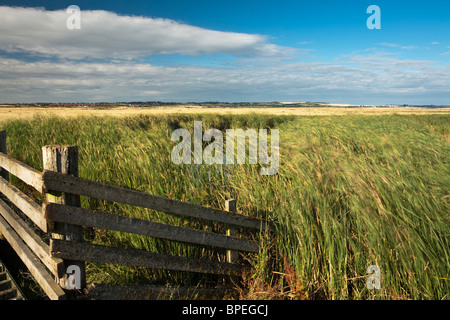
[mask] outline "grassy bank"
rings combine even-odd
[[[409,298],[418,299],[449,299],[450,284],[449,238],[450,234],[449,207],[450,174],[449,115],[296,116],[195,114],[191,115],[143,116],[119,118],[95,117],[64,119],[45,117],[2,123],[2,128],[7,130],[10,155],[38,169],[42,169],[42,146],[52,144],[76,144],[79,148],[80,177],[126,187],[193,203],[223,208],[225,199],[236,198],[240,212],[246,215],[273,219],[277,229],[273,235],[262,234],[260,254],[248,257],[253,270],[244,278],[242,298],[377,299]],[[170,140],[173,130],[182,127],[192,130],[194,120],[202,120],[204,129],[251,128],[280,128],[280,162],[278,176],[260,176],[258,165],[236,165],[223,167],[174,165],[169,157],[175,143]],[[218,280],[212,277],[201,279],[197,275],[88,263],[88,281],[116,284],[125,283],[150,283],[184,285],[194,285],[201,280],[213,284]],[[197,257],[222,258],[223,252],[208,253],[197,247],[115,232],[93,230],[86,233],[86,239],[92,242]],[[206,225],[152,211],[82,198],[83,207],[181,225],[188,223],[195,228],[221,229],[216,225]],[[371,265],[378,265],[381,271],[381,290],[366,289],[367,269]]]

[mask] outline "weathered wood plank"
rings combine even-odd
[[[6,131],[4,130],[2,131],[0,131],[0,153],[7,154],[7,148]],[[4,178],[5,180],[9,181],[9,175],[8,171],[4,169],[0,166],[0,176]]]
[[[23,181],[29,185],[33,186],[38,192],[43,193],[42,173],[37,170],[1,152],[0,153],[0,167],[2,167],[18,178]]]
[[[126,249],[85,243],[73,242],[55,239],[51,239],[50,244],[50,249],[53,256],[66,259],[125,265],[179,271],[195,272],[224,275],[242,275],[242,267],[238,265],[222,262],[214,261],[162,254],[134,249]]]
[[[4,201],[0,200],[0,213],[3,217],[34,253],[55,276],[61,276],[65,273],[62,259],[55,258],[50,256],[49,251],[50,253],[49,246],[45,243],[42,240]]]
[[[36,224],[39,228],[45,232],[47,232],[47,222],[43,216],[41,206],[37,204],[34,200],[26,195],[17,188],[4,179],[5,178],[0,177],[0,193],[2,193],[16,206]]]
[[[183,242],[200,245],[250,252],[258,252],[259,248],[258,243],[244,239],[239,239],[215,233],[175,226],[134,218],[125,217],[117,215],[74,207],[51,203],[45,203],[42,205],[45,219],[56,222],[72,224],[131,233],[164,239]]]
[[[52,275],[46,270],[44,266],[39,260],[31,251],[7,222],[0,215],[0,232],[4,235],[8,242],[18,255],[49,298],[53,300],[58,300],[65,299],[65,293],[56,283],[53,279]]]
[[[2,131],[0,131],[0,152],[4,154],[7,154],[7,146],[6,131],[4,130]],[[0,177],[2,177],[7,181],[9,181],[9,175],[8,171],[7,171],[1,167],[0,168]],[[3,238],[2,234],[0,232],[0,240],[4,239]]]
[[[268,228],[267,224],[264,220],[231,213],[226,211],[211,208],[153,195],[138,191],[126,189],[121,187],[100,183],[72,176],[44,170],[43,175],[44,189],[71,193],[104,200],[142,207],[173,214],[229,224],[258,230]]]
[[[209,288],[187,287],[166,287],[150,285],[126,285],[122,286],[100,285],[92,285],[85,290],[85,294],[79,298],[83,299],[104,300],[179,300],[212,300],[216,299],[221,300],[225,297],[230,297],[237,298],[238,292],[233,288]]]

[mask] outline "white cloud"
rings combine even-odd
[[[125,101],[148,100],[179,101],[306,101],[341,101],[364,104],[379,103],[448,103],[450,96],[450,66],[443,67],[435,66],[430,61],[400,60],[395,58],[366,56],[353,57],[339,63],[307,62],[272,65],[259,68],[233,68],[190,66],[179,66],[171,67],[129,62],[109,63],[79,62],[73,61],[64,63],[51,61],[27,62],[16,59],[0,59],[0,102],[65,101]]]
[[[419,47],[412,45],[402,45],[397,43],[393,43],[383,42],[384,43],[380,43],[377,45],[393,48],[398,48],[404,50],[409,50],[416,49]]]
[[[111,12],[97,10],[93,11],[81,10],[81,30],[69,30],[66,26],[66,19],[71,16],[65,10],[49,11],[43,9],[0,6],[1,21],[0,26],[0,50],[11,52],[19,52],[73,59],[92,58],[110,58],[129,59],[157,54],[172,54],[193,55],[212,54],[219,53],[223,54],[244,55],[280,56],[285,54],[283,48],[267,42],[267,37],[262,35],[216,31],[197,27],[177,22],[172,20],[133,16],[124,16]]]
[[[400,45],[396,43],[392,43],[382,42],[384,43],[380,43],[377,45],[391,47],[396,47],[400,46]]]

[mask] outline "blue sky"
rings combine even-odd
[[[333,103],[368,104],[450,104],[450,1],[234,1],[200,1],[0,1],[0,83],[0,103],[44,101],[131,101],[142,100],[179,101],[325,101]],[[69,30],[64,26],[68,15],[65,10],[70,5],[78,5],[81,10],[81,30]],[[370,15],[365,12],[371,4],[381,8],[381,30],[369,30],[365,23]]]

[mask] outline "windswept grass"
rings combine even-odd
[[[42,117],[27,121],[10,121],[2,125],[7,131],[10,155],[38,169],[42,169],[42,146],[52,144],[73,144],[79,147],[80,176],[94,180],[126,187],[193,203],[223,208],[225,199],[237,198],[239,212],[247,215],[272,219],[277,226],[274,235],[261,234],[261,253],[248,256],[253,271],[246,276],[241,298],[378,299],[449,299],[450,285],[449,241],[450,237],[449,204],[450,176],[449,115],[313,116],[225,115],[190,115],[145,116],[118,118],[83,117],[72,120]],[[258,165],[209,166],[174,165],[169,157],[175,143],[170,140],[172,130],[182,127],[192,130],[194,120],[202,120],[204,129],[251,128],[280,128],[280,168],[277,176],[260,176]],[[170,283],[178,285],[195,285],[201,280],[214,284],[218,279],[181,273],[96,264],[88,264],[89,281],[112,283]],[[223,251],[210,253],[197,247],[115,232],[95,230],[86,233],[87,240],[108,245],[117,245],[195,257],[223,258]],[[83,207],[181,225],[188,224],[193,228],[221,230],[221,226],[203,224],[149,210],[82,198]],[[381,290],[366,289],[367,269],[371,265],[378,265],[381,271]]]

